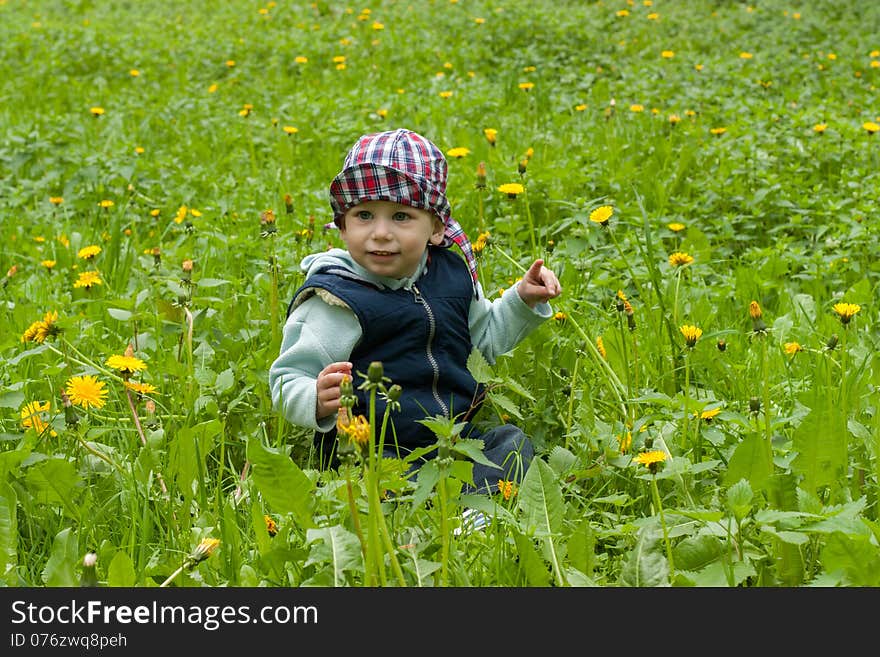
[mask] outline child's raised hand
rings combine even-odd
[[[328,365],[318,374],[316,382],[317,393],[316,412],[316,419],[320,420],[336,412],[340,407],[341,392],[340,385],[345,376],[352,377],[352,362],[335,362]]]
[[[528,270],[523,276],[517,288],[520,298],[532,309],[539,303],[545,302],[560,295],[562,290],[556,275],[550,270],[543,266],[543,258],[535,260]]]

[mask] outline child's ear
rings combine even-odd
[[[445,232],[445,227],[441,221],[437,217],[434,220],[434,230],[428,242],[438,247],[443,241]]]

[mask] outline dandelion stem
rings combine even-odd
[[[668,561],[670,569],[670,578],[674,577],[675,571],[674,560],[663,509],[656,479],[656,475],[652,475],[651,485],[654,501],[659,513],[664,539]]]
[[[571,393],[569,394],[567,415],[565,429],[565,445],[566,449],[570,449],[570,434],[573,417],[574,391],[576,389],[578,373],[580,364],[581,356],[579,350],[576,355],[570,386]]]
[[[126,387],[125,392],[135,425],[137,429],[140,439],[144,448],[148,447],[144,432],[140,422],[136,407],[132,399],[130,389]],[[162,491],[167,497],[168,491],[161,473],[157,471],[156,474]]]

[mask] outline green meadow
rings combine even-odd
[[[880,146],[880,3],[841,2],[423,0],[343,2],[0,0],[0,539],[0,582],[13,587],[101,586],[830,587],[880,586],[880,371],[878,318]],[[514,422],[531,436],[538,454],[520,484],[501,481],[492,496],[463,494],[481,445],[457,437],[454,419],[425,418],[452,457],[407,480],[405,462],[354,450],[338,469],[320,470],[309,431],[290,425],[273,409],[267,380],[304,255],[343,244],[331,229],[328,185],[357,136],[400,126],[422,133],[448,154],[452,211],[479,249],[479,276],[488,297],[495,298],[541,256],[564,286],[551,319],[493,365],[473,353],[468,367],[490,390],[478,423]],[[384,419],[362,409],[370,445],[381,440]],[[482,531],[462,526],[467,508],[492,519]]]

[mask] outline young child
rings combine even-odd
[[[391,413],[385,441],[386,455],[393,456],[436,443],[436,435],[417,421],[440,414],[468,422],[460,436],[484,440],[484,455],[498,467],[474,463],[473,478],[477,491],[492,492],[500,480],[520,480],[534,454],[529,438],[516,426],[504,424],[482,434],[471,422],[482,401],[483,391],[465,366],[473,346],[480,350],[490,364],[554,314],[547,302],[562,292],[556,275],[536,259],[520,281],[492,303],[485,298],[477,278],[476,262],[466,234],[454,218],[446,195],[447,161],[433,142],[409,130],[400,129],[361,136],[345,157],[343,168],[330,184],[330,204],[346,250],[335,248],[305,257],[300,265],[307,278],[291,300],[279,355],[268,372],[273,402],[289,422],[316,430],[315,439],[325,465],[335,465],[336,422],[340,404],[340,384],[345,376],[352,376],[357,402],[352,413],[368,415],[368,397],[358,389],[357,372],[366,373],[372,361],[382,362],[385,376],[402,388],[399,411]],[[384,401],[376,397],[376,417],[383,417]],[[447,248],[454,244],[460,246],[464,259]]]

